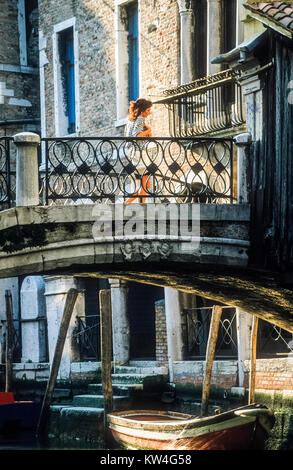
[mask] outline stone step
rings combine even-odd
[[[53,398],[69,398],[71,395],[71,391],[70,389],[60,388],[55,388],[53,394]]]
[[[168,368],[163,366],[161,367],[142,367],[130,365],[126,365],[128,366],[115,366],[114,369],[114,373],[117,374],[135,374],[154,375],[158,374],[161,375],[167,375],[168,373]]]
[[[154,375],[144,374],[112,374],[112,383],[115,384],[141,384],[145,387],[158,386],[158,385],[166,382],[167,380],[167,375],[158,374]]]
[[[94,415],[99,416],[104,412],[104,408],[100,407],[86,406],[81,406],[59,405],[51,405],[50,408],[51,411],[59,414],[62,416],[70,416],[68,415],[83,416]]]
[[[157,387],[167,382],[169,376],[160,374],[153,375],[145,374],[112,374],[112,384],[141,384],[145,388]]]
[[[128,366],[140,367],[155,367],[157,366],[157,362],[156,361],[142,360],[136,359],[138,360],[129,360]]]
[[[131,374],[116,373],[118,374],[114,373],[116,374],[112,374],[112,383],[117,384],[133,383],[134,384],[138,383],[139,384],[143,384],[143,382],[146,376],[145,374],[137,374],[129,373]]]
[[[104,399],[103,395],[94,395],[89,394],[87,395],[75,395],[73,398],[72,406],[76,406],[76,407],[80,406],[85,407],[95,407],[100,408],[104,406]],[[119,406],[120,402],[122,402],[129,398],[127,397],[129,396],[118,396],[114,395],[113,397],[113,401],[115,401],[115,405]]]
[[[116,384],[112,383],[113,392],[114,392],[116,396],[124,396],[130,392],[128,391],[135,390],[142,390],[143,388],[143,384],[122,384],[120,383]],[[89,391],[92,393],[102,394],[102,385],[101,383],[97,384],[98,383],[94,384],[89,384],[88,387]]]

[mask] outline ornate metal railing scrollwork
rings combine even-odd
[[[258,339],[257,358],[282,357],[293,356],[293,335],[291,332],[287,331],[276,325],[272,324],[260,319],[258,329]]]
[[[9,137],[0,137],[0,210],[8,209],[14,205],[15,201],[15,169],[13,169],[12,161],[11,156],[11,147],[13,138]]]
[[[205,358],[210,323],[212,307],[202,307],[200,308],[193,308],[185,309],[183,313],[186,315],[186,354],[188,359],[196,359],[200,360]],[[236,310],[230,306],[225,306],[221,317],[215,354],[215,358],[236,358],[238,349],[237,343],[236,324]]]
[[[98,315],[89,315],[85,316],[76,316],[76,327],[73,331],[72,336],[78,346],[79,352],[80,357],[78,358],[82,361],[95,361],[100,360],[99,335],[99,326],[100,324]]]
[[[229,139],[169,138],[146,138],[104,137],[89,137],[85,138],[53,138],[43,139],[46,143],[46,172],[43,184],[43,198],[47,204],[64,204],[106,202],[128,202],[129,198],[135,198],[137,202],[151,201],[229,203],[233,202],[233,142]]]

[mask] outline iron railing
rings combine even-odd
[[[245,120],[243,100],[240,86],[237,82],[237,74],[233,71],[229,69],[172,89],[164,90],[165,98],[159,100],[158,102],[165,104],[168,108],[169,114],[169,130],[171,135],[176,137],[195,136],[201,136],[235,128],[244,124]]]
[[[293,356],[293,334],[273,324],[267,322],[263,320],[259,319],[258,333],[257,354],[257,358],[282,357]]]
[[[11,146],[14,138],[8,137],[0,137],[0,210],[8,209],[14,205],[15,201],[15,181],[16,175],[11,156]]]
[[[76,327],[73,332],[72,337],[78,348],[79,358],[80,361],[100,361],[100,344],[99,337],[100,339],[99,330],[100,324],[98,315],[88,315],[86,316],[76,316]]]
[[[183,313],[185,316],[185,332],[186,358],[189,359],[201,360],[205,359],[212,309],[212,307],[203,307],[199,308],[194,308],[184,309]],[[223,309],[219,328],[218,337],[216,345],[215,356],[216,359],[232,359],[237,358],[238,350],[237,341],[236,318],[236,312],[234,308],[226,306]]]
[[[104,202],[142,202],[151,201],[229,203],[233,203],[233,143],[231,139],[165,138],[90,137],[86,138],[44,138],[46,167],[42,190],[42,199],[44,204],[64,204]]]

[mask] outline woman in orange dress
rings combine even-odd
[[[135,101],[131,101],[128,114],[128,120],[125,131],[125,137],[152,137],[152,132],[150,126],[145,124],[145,119],[149,116],[151,112],[152,102],[143,98],[140,98]],[[150,185],[149,176],[150,175],[146,174],[142,176],[142,180],[141,187],[137,193],[135,193],[134,197],[128,199],[125,203],[130,203],[139,197],[140,202],[146,202],[146,197],[141,197],[147,195],[147,190]]]

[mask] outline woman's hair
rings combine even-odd
[[[143,98],[140,98],[135,101],[131,101],[128,114],[128,118],[131,122],[132,121],[136,120],[138,116],[152,106],[152,102]]]

